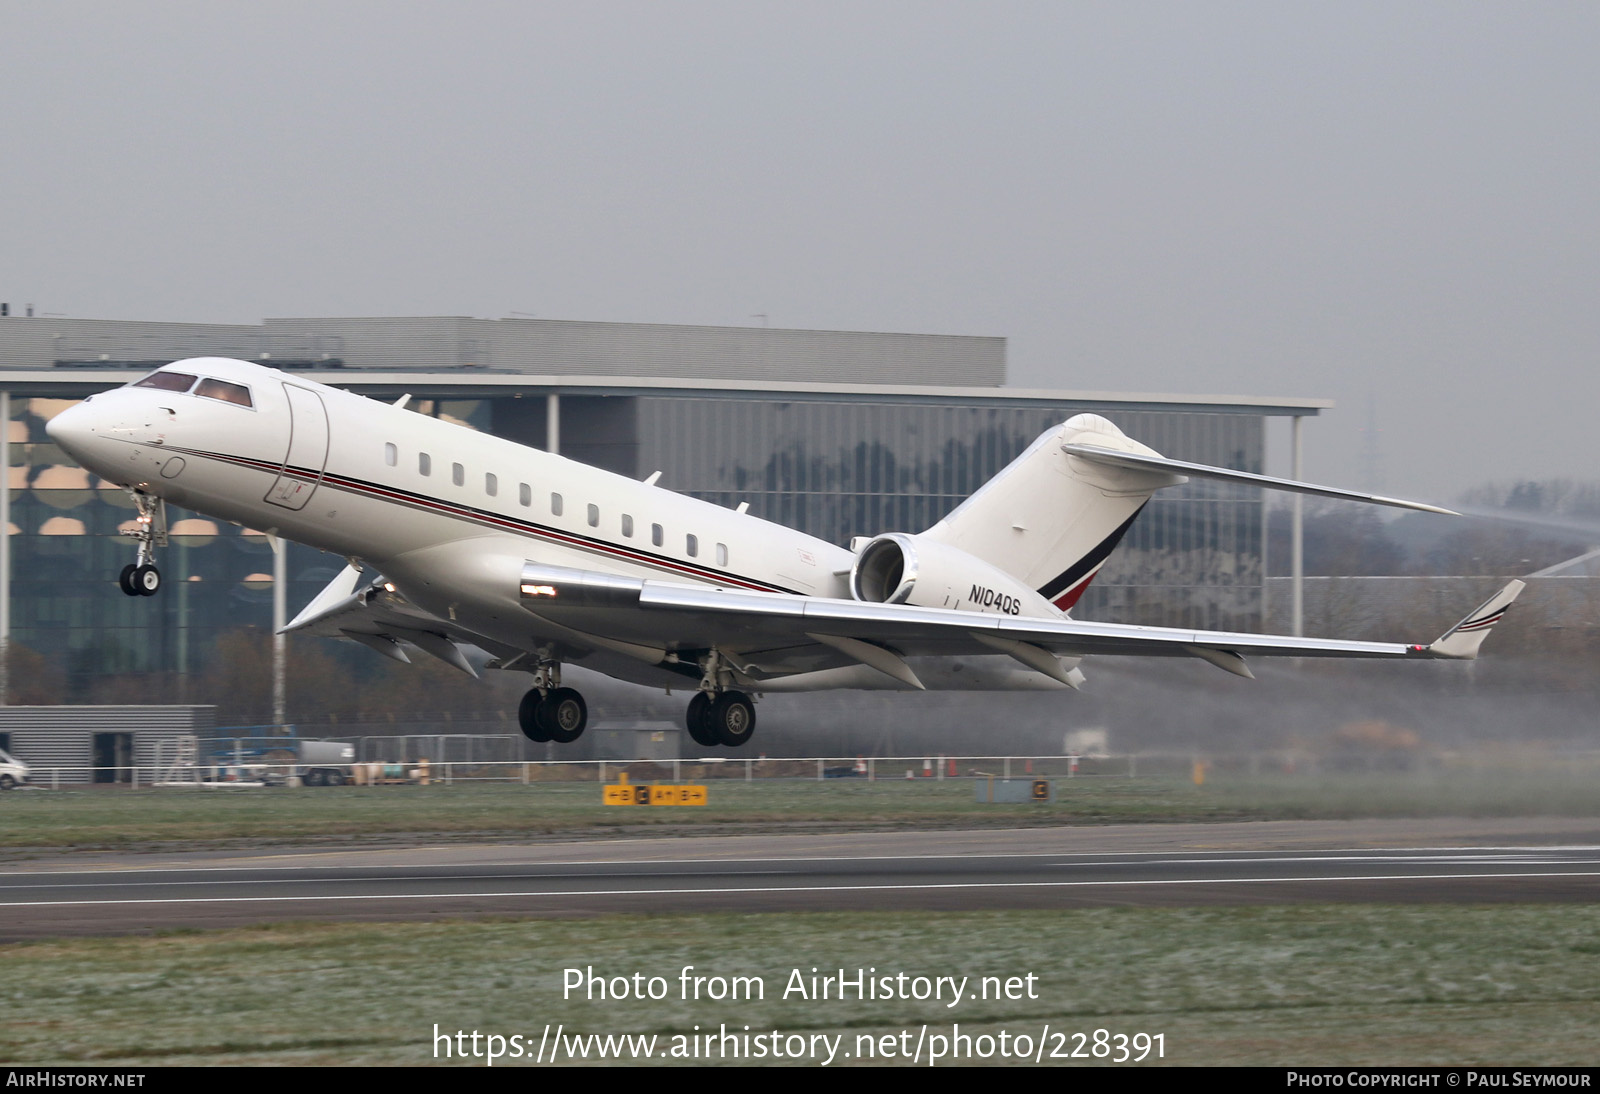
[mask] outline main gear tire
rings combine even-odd
[[[747,744],[753,734],[756,719],[753,702],[744,693],[737,691],[725,691],[711,705],[709,718],[710,724],[718,738],[718,743],[727,747],[740,747]]]
[[[712,703],[711,696],[704,692],[697,692],[689,704],[686,716],[686,727],[691,738],[695,743],[703,747],[718,747],[721,741],[710,719]]]

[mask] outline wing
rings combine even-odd
[[[586,630],[560,625],[544,629],[537,650],[495,638],[458,620],[443,618],[417,606],[381,574],[346,566],[282,631],[354,641],[398,662],[410,663],[409,652],[420,650],[463,672],[477,677],[480,669],[510,669],[532,671],[548,659],[577,664],[616,678],[650,686],[682,686],[685,676],[699,677],[690,664],[664,663],[668,652],[659,644],[644,646],[618,641],[602,633],[593,633],[596,620],[585,617]]]
[[[521,594],[524,608],[549,620],[574,619],[577,612],[603,612],[615,627],[638,628],[637,634],[672,635],[668,659],[713,647],[732,657],[752,683],[854,662],[870,666],[910,686],[921,687],[906,657],[1005,654],[1064,683],[1073,683],[1060,659],[1096,655],[1194,657],[1247,677],[1246,656],[1418,659],[1469,659],[1524,586],[1515,580],[1432,643],[1384,643],[1138,626],[1073,620],[1034,618],[747,591],[635,579],[528,563],[523,570]]]
[[[366,574],[349,565],[282,629],[284,633],[300,631],[319,636],[351,639],[395,660],[409,664],[406,645],[421,650],[470,675],[479,675],[468,653],[481,649],[498,658],[513,658],[520,652],[508,647],[498,647],[481,636],[413,606],[379,575]]]

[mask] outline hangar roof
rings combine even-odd
[[[912,402],[999,406],[1045,405],[1307,416],[1334,405],[1326,399],[1211,394],[1139,393],[1005,388],[1005,339],[995,337],[518,319],[491,320],[459,317],[270,319],[260,324],[193,324],[14,316],[0,319],[0,386],[19,394],[78,397],[127,382],[130,376],[185,357],[217,355],[255,361],[367,395],[478,398],[511,393],[754,399],[827,402]]]

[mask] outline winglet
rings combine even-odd
[[[323,619],[341,612],[358,599],[361,574],[355,567],[347,565],[303,610],[277,633],[289,633],[309,626]]]
[[[1476,659],[1482,641],[1525,587],[1525,583],[1514,579],[1482,605],[1449,630],[1427,648],[1429,654],[1438,657],[1456,659]]]

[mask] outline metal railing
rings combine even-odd
[[[609,782],[623,772],[634,782],[860,781],[866,784],[885,780],[930,782],[979,779],[1167,778],[1214,774],[1315,776],[1357,773],[1437,774],[1442,771],[1591,771],[1600,775],[1600,753],[1590,752],[1531,757],[1519,763],[1500,751],[1393,756],[1316,754],[1296,752],[1213,753],[1157,752],[1087,756],[1039,755],[983,756],[944,754],[890,757],[812,757],[728,756],[596,760],[492,759],[481,737],[478,756],[464,753],[443,761],[424,756],[402,762],[363,759],[351,764],[316,764],[322,769],[338,768],[350,781],[362,785],[421,781],[433,786],[491,782],[542,785]],[[27,786],[40,789],[244,787],[287,784],[311,765],[295,761],[208,762],[202,759],[187,769],[167,758],[158,763],[117,766],[31,765]]]
[[[884,779],[941,781],[955,778],[1070,777],[1107,774],[1133,776],[1141,764],[1137,757],[1086,759],[1059,756],[969,757],[942,755],[911,757],[703,757],[565,760],[513,760],[481,758],[468,755],[439,761],[424,756],[410,761],[360,760],[352,764],[311,764],[286,760],[201,761],[181,770],[169,758],[158,763],[107,767],[57,765],[31,768],[28,786],[55,789],[90,786],[127,788],[276,785],[287,782],[306,768],[340,769],[351,783],[371,785],[398,780],[448,785],[460,782],[508,782],[525,784],[602,783],[626,772],[632,780],[681,781],[685,778],[722,781],[859,779],[870,782]]]

